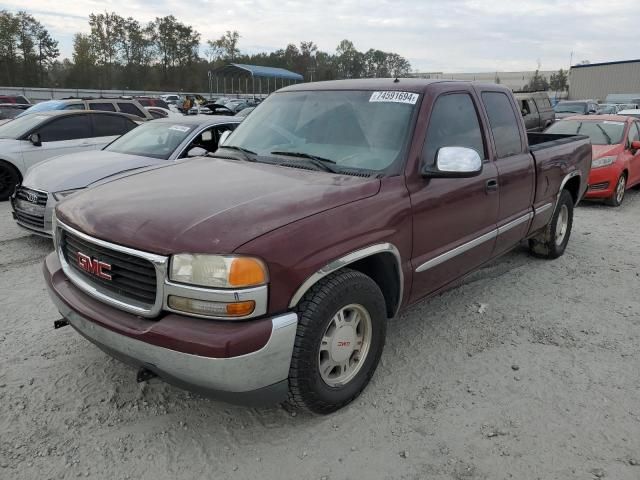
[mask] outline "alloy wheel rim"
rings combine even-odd
[[[621,176],[618,182],[618,184],[616,190],[616,197],[617,203],[621,203],[624,197],[626,184],[625,177]]]
[[[368,312],[361,304],[351,304],[341,308],[336,312],[327,326],[322,338],[318,355],[318,368],[322,380],[331,387],[337,387],[346,384],[354,378],[362,368],[370,349],[372,332],[372,325],[371,318]]]
[[[559,213],[557,222],[555,238],[556,245],[561,245],[565,238],[568,227],[569,212],[567,205],[562,205]]]

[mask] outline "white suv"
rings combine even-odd
[[[88,150],[99,150],[121,135],[136,127],[136,117],[119,113],[84,111],[47,111],[20,117],[0,126],[0,200],[7,200],[22,179],[28,168],[46,159],[61,155]]]

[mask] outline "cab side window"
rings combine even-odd
[[[436,101],[432,110],[423,151],[423,161],[429,165],[434,165],[439,148],[453,146],[470,148],[476,151],[482,159],[486,159],[484,140],[477,112],[471,96],[465,92],[441,95]]]
[[[508,96],[501,92],[483,92],[482,99],[489,119],[498,158],[506,157],[518,154],[522,152],[522,141],[519,128],[518,129],[519,121],[515,115],[514,110]]]
[[[55,119],[38,129],[42,142],[50,142],[90,138],[92,135],[90,122],[86,115],[82,114],[78,115],[70,115]]]
[[[133,104],[131,103],[118,103],[118,108],[119,108],[121,112],[130,114],[135,115],[142,118],[145,118],[145,114],[138,108]]]
[[[98,114],[93,114],[95,137],[114,136],[119,136],[131,130],[137,126],[134,122],[127,118],[120,115]]]
[[[114,112],[116,111],[115,107],[113,103],[103,102],[91,102],[93,103],[89,103],[89,109],[93,110],[108,111]]]

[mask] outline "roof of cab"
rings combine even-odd
[[[374,79],[355,79],[300,83],[280,89],[279,92],[300,91],[327,90],[364,90],[375,91],[379,90],[402,91],[421,93],[429,86],[438,83],[454,83],[460,85],[479,86],[497,88],[507,91],[506,87],[496,84],[491,84],[457,80],[420,79],[418,78],[376,78]]]

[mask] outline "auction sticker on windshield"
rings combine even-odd
[[[420,95],[416,93],[397,91],[374,91],[371,96],[369,102],[384,102],[403,103],[415,105]]]

